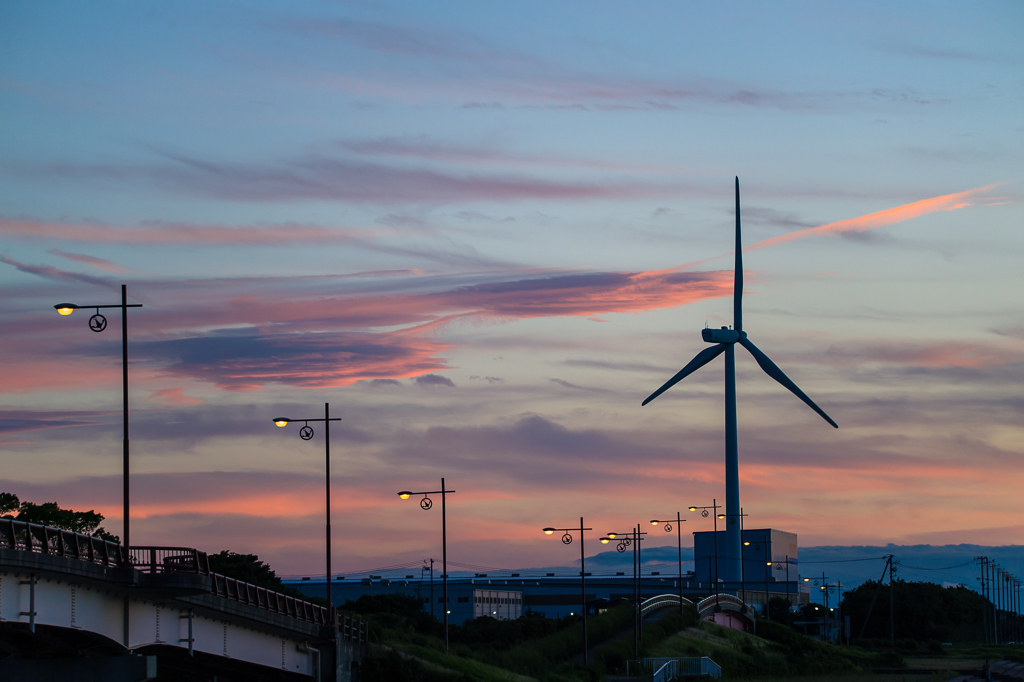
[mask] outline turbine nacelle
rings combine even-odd
[[[705,343],[719,343],[734,344],[739,342],[747,336],[745,332],[734,330],[724,326],[720,329],[706,328],[702,330],[702,337]]]

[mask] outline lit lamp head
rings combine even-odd
[[[402,491],[398,493],[398,495],[401,499],[406,500],[410,498],[412,493],[409,491]]]
[[[749,546],[750,544],[750,542],[748,541],[744,541],[743,544],[745,546]]]
[[[75,304],[71,303],[59,303],[54,306],[57,311],[60,315],[65,316],[72,314],[73,311],[79,307]]]
[[[618,534],[616,533],[609,533],[608,532],[607,537],[611,539],[615,539],[616,538]]]
[[[809,582],[810,579],[808,578],[803,578],[804,582]]]
[[[772,562],[766,562],[767,567],[772,565]]]
[[[556,529],[552,528],[545,528],[543,529],[542,529],[545,534],[550,535],[554,533]]]
[[[288,418],[281,417],[279,418],[274,418],[273,420],[277,427],[286,427],[291,420]]]
[[[724,514],[718,514],[718,516],[717,518],[721,519],[725,519],[726,517],[726,515]]]
[[[659,521],[657,520],[651,520],[650,523],[655,526],[659,524]]]
[[[689,509],[687,510],[692,511],[697,511],[697,507],[693,506],[691,506],[687,508]]]
[[[610,542],[610,538],[606,537],[602,537],[600,540],[601,544],[607,544]]]

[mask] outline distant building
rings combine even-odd
[[[528,610],[554,619],[580,614],[582,598],[579,576],[523,575],[517,574],[448,579],[449,622],[459,624],[468,619],[488,615],[494,618],[517,618]],[[342,607],[347,600],[355,601],[364,594],[407,594],[421,601],[425,612],[433,613],[440,621],[444,607],[441,580],[434,578],[432,600],[430,580],[374,578],[353,579],[336,577],[332,584],[332,598],[336,606]],[[621,572],[617,575],[586,576],[586,595],[589,612],[606,608],[611,603],[633,598],[633,576]],[[645,571],[641,581],[641,598],[645,599],[665,593],[678,594],[678,578]],[[284,580],[286,585],[297,589],[310,596],[325,596],[324,578],[320,577],[300,580]],[[683,576],[683,595],[694,601],[708,595],[707,586],[699,587],[690,572]]]
[[[745,598],[745,602],[752,605],[763,605],[766,591],[771,598],[789,596],[796,603],[805,603],[808,597],[798,598],[801,591],[798,587],[799,579],[798,546],[797,534],[770,528],[744,529],[742,536],[742,580],[740,584],[729,583],[726,590],[724,581],[725,566],[726,530],[717,531],[717,552],[719,579],[719,591],[725,591]],[[716,569],[716,535],[714,531],[693,532],[694,548],[695,580],[706,588],[713,588]]]
[[[582,599],[579,576],[531,575],[525,572],[500,575],[448,578],[449,623],[459,624],[468,619],[484,616],[513,620],[529,610],[555,619],[580,614]],[[749,529],[744,531],[744,539],[751,544],[744,546],[744,581],[740,583],[718,583],[718,592],[738,596],[747,604],[757,608],[764,604],[766,590],[771,598],[789,596],[795,605],[809,602],[809,590],[799,583],[796,534],[772,529]],[[347,600],[356,601],[361,595],[404,594],[417,597],[425,610],[441,620],[444,608],[441,579],[435,577],[434,581],[407,576],[405,580],[379,577],[356,578],[336,576],[332,583],[332,596],[335,606],[342,607]],[[715,592],[714,573],[714,532],[694,532],[695,572],[683,573],[682,595],[695,603]],[[586,599],[588,612],[608,608],[610,604],[634,598],[633,576],[621,570],[614,575],[586,575]],[[674,571],[663,576],[657,571],[645,571],[641,578],[641,600],[663,594],[679,594],[679,580]],[[310,596],[324,597],[326,591],[323,577],[283,581]],[[725,544],[725,531],[718,531],[719,561]]]

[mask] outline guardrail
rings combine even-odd
[[[681,658],[652,657],[633,661],[627,661],[627,675],[645,677],[650,677],[653,682],[666,682],[688,676],[707,676],[717,679],[721,677],[722,671],[720,666],[708,657],[685,657]]]
[[[0,519],[0,547],[4,548],[71,558],[103,566],[128,567],[147,574],[189,573],[212,577],[212,594],[319,625],[331,624],[331,609],[222,575],[210,571],[207,553],[191,548],[167,547],[131,547],[129,551],[121,545],[96,537],[55,528],[9,519]]]
[[[97,537],[11,519],[0,519],[0,547],[72,558],[104,566],[124,566],[127,558],[125,548],[117,543]]]

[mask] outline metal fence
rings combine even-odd
[[[708,657],[690,657],[678,658],[653,657],[627,662],[627,675],[652,679],[653,682],[667,682],[690,676],[707,676],[717,679],[721,677],[722,671],[720,666]]]

